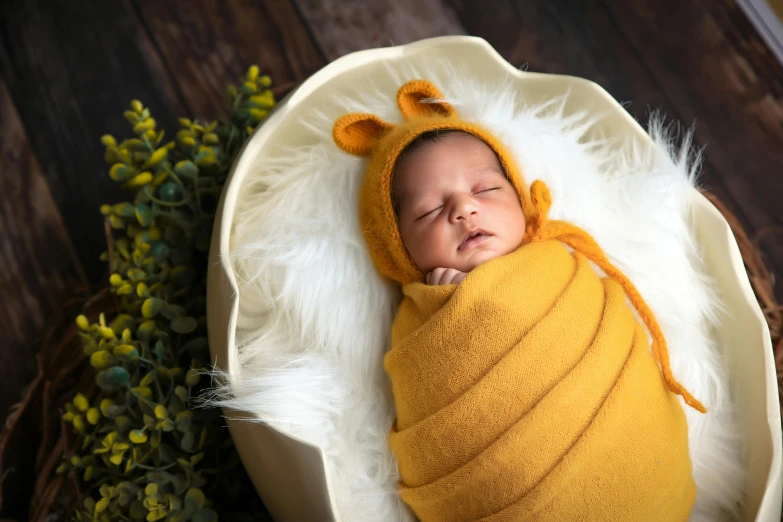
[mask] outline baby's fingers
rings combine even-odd
[[[467,274],[464,272],[458,271],[454,278],[452,279],[451,283],[454,284],[458,284],[463,281]]]
[[[444,285],[449,284],[457,284],[464,278],[465,274],[457,269],[450,268],[446,270],[441,278],[440,284]]]
[[[441,281],[445,272],[448,270],[443,267],[439,267],[432,270],[427,276],[427,283],[431,285],[438,285],[443,284]]]
[[[435,285],[458,284],[465,276],[466,274],[456,269],[450,268],[439,267],[427,274],[426,283],[430,285]]]

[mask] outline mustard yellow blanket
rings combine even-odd
[[[397,416],[388,441],[397,459],[401,477],[400,496],[423,522],[547,520],[552,521],[687,521],[695,497],[684,412],[649,349],[646,331],[626,302],[627,290],[613,278],[600,278],[584,255],[571,251],[560,241],[538,235],[540,239],[472,270],[460,285],[429,286],[418,282],[403,286],[404,298],[393,325],[392,346],[384,361],[392,384]]]

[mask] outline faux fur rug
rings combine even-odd
[[[668,339],[674,376],[710,409],[706,416],[686,407],[698,495],[692,520],[731,520],[741,499],[745,480],[743,448],[739,427],[734,423],[720,348],[710,336],[718,306],[709,281],[702,274],[699,248],[689,226],[692,193],[698,165],[687,138],[679,149],[657,118],[648,130],[658,147],[644,153],[625,139],[587,139],[586,134],[599,115],[565,114],[563,98],[538,106],[525,105],[525,95],[509,83],[486,85],[444,63],[428,71],[391,71],[395,88],[376,89],[369,81],[352,92],[334,93],[334,102],[309,120],[296,123],[313,138],[313,146],[268,150],[246,177],[231,240],[232,263],[240,284],[240,312],[237,335],[241,367],[240,377],[219,391],[218,404],[254,413],[258,420],[324,448],[339,513],[345,521],[414,520],[395,492],[398,475],[385,439],[394,416],[392,396],[382,363],[400,290],[379,278],[365,248],[358,221],[357,197],[365,161],[342,153],[331,141],[333,119],[347,112],[373,112],[389,122],[402,120],[390,91],[416,77],[432,80],[465,119],[477,120],[504,141],[517,158],[528,183],[541,178],[551,189],[553,204],[550,217],[569,221],[591,233],[613,262],[628,275],[653,309]]]

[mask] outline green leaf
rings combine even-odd
[[[150,439],[150,445],[154,448],[159,448],[161,445],[162,436],[162,432],[157,430],[155,431],[154,431]]]
[[[123,203],[119,203],[113,206],[112,210],[114,214],[123,218],[129,218],[134,216],[134,212],[133,205],[124,201]]]
[[[162,262],[168,257],[169,253],[169,249],[165,242],[161,241],[151,241],[151,247],[149,253],[151,255],[158,261]]]
[[[136,485],[128,481],[124,481],[117,484],[116,489],[120,492],[127,492],[131,494],[135,495],[140,488]]]
[[[166,409],[165,406],[159,404],[155,407],[154,412],[156,418],[162,420],[168,418],[168,414]]]
[[[131,430],[128,435],[131,442],[135,444],[141,444],[145,443],[148,439],[148,435],[142,430],[137,429],[135,430]]]
[[[183,433],[188,434],[191,428],[192,424],[192,420],[190,416],[183,416],[177,419],[176,422],[177,430]],[[188,449],[182,448],[188,451]]]
[[[103,369],[108,367],[116,363],[116,358],[111,355],[108,351],[104,350],[99,350],[91,354],[90,359],[90,363],[94,368],[99,369]]]
[[[74,397],[73,404],[78,410],[82,412],[86,412],[89,408],[89,402],[85,396],[81,393],[77,393]]]
[[[156,371],[157,370],[153,369],[144,376],[139,383],[139,386],[144,387],[146,387],[153,383],[156,375]]]
[[[132,327],[134,323],[133,317],[128,314],[120,314],[113,320],[111,322],[109,326],[116,333],[121,334],[124,329]]]
[[[197,177],[198,173],[198,167],[192,162],[188,160],[184,160],[177,163],[174,168],[175,173],[183,177],[190,179]]]
[[[162,471],[150,471],[146,473],[146,479],[151,483],[155,483],[160,488],[160,486],[170,483],[172,480],[172,474]]]
[[[198,163],[199,163],[206,158],[212,157],[215,154],[210,150],[203,150],[197,154],[194,158],[197,164]],[[203,163],[202,166],[204,166]]]
[[[202,452],[191,456],[190,459],[191,465],[194,466],[198,464],[204,457],[205,456],[203,452]]]
[[[88,497],[83,500],[83,505],[87,511],[91,514],[93,513],[96,505],[96,503],[94,499],[90,497]]]
[[[186,388],[182,386],[176,386],[174,392],[175,396],[179,398],[182,403],[182,404],[186,405],[188,402],[188,392]],[[179,413],[178,411],[174,414]]]
[[[138,403],[143,415],[149,416],[151,420],[148,423],[145,418],[145,424],[155,424],[154,416],[155,418],[154,412],[154,408],[150,405],[148,401],[142,401]]]
[[[198,325],[196,319],[191,317],[176,317],[171,322],[171,329],[175,332],[181,334],[186,334],[195,331]]]
[[[129,513],[132,520],[144,520],[147,514],[147,510],[139,500],[133,500],[130,505]]]
[[[106,417],[113,418],[125,412],[126,406],[124,405],[114,405],[114,404],[104,408]]]
[[[142,323],[137,330],[136,334],[139,339],[143,341],[149,341],[152,335],[156,329],[156,324],[154,320],[150,320]]]
[[[123,387],[128,385],[130,379],[130,375],[122,366],[116,366],[104,371],[105,378],[110,382],[119,387]]]
[[[145,278],[147,274],[141,269],[137,267],[132,267],[127,272],[127,276],[132,282],[136,282]],[[131,290],[132,293],[132,287]]]
[[[196,512],[204,507],[205,501],[205,497],[203,493],[200,489],[196,488],[192,488],[187,491],[185,498],[185,509],[190,512]]]
[[[172,449],[170,449],[168,445],[162,445],[159,450],[160,461],[164,464],[168,464],[174,462],[176,459]]]
[[[196,512],[191,518],[191,522],[216,522],[218,519],[217,513],[211,509],[203,508]]]
[[[163,300],[156,298],[147,298],[143,303],[141,309],[142,316],[148,319],[155,317],[161,310],[164,307],[165,303]]]
[[[151,223],[152,217],[152,209],[148,205],[144,204],[140,204],[135,206],[135,215],[137,220],[141,226],[147,227]]]
[[[169,304],[161,310],[161,315],[167,319],[172,320],[177,317],[185,316],[185,310],[182,306],[174,304]]]
[[[119,366],[116,366],[100,372],[96,376],[96,384],[103,390],[109,392],[113,392],[118,390],[123,387],[128,385],[130,378],[128,371]]]
[[[110,177],[115,181],[119,182],[123,182],[128,180],[135,175],[135,171],[126,165],[120,164],[115,164],[110,170]]]
[[[197,385],[200,378],[200,374],[198,370],[192,368],[187,371],[185,380],[187,385],[192,387]]]
[[[180,397],[176,395],[172,395],[167,408],[170,414],[174,416],[181,412],[186,410],[186,402],[182,401]],[[179,386],[178,388],[184,389],[183,387]]]
[[[180,202],[183,198],[183,194],[182,189],[177,183],[173,182],[167,182],[161,186],[158,190],[158,197],[162,200],[168,203],[176,203]]]
[[[118,501],[119,506],[124,507],[128,506],[128,505],[134,497],[134,494],[123,492],[119,494]],[[121,510],[124,512],[127,510]]]
[[[183,511],[175,511],[169,513],[169,522],[184,522],[189,519],[188,518],[188,514]]]
[[[180,446],[184,451],[188,452],[192,452],[195,448],[195,438],[192,432],[189,431],[184,434],[182,439],[180,442]]]
[[[115,495],[115,488],[112,487],[106,484],[103,484],[99,489],[99,493],[100,493],[102,497],[112,499]]]
[[[174,490],[175,495],[182,496],[183,494],[189,486],[189,484],[185,477],[179,474],[177,474],[172,476],[172,481],[171,483]]]
[[[118,431],[123,433],[128,431],[131,427],[131,422],[128,417],[124,415],[120,415],[115,418],[114,421]]]

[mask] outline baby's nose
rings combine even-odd
[[[454,222],[467,219],[477,214],[479,209],[472,195],[460,195],[455,198],[452,209],[451,216],[451,220]]]

